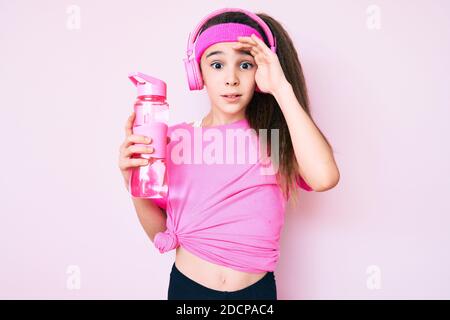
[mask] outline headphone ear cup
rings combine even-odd
[[[184,61],[186,72],[189,88],[191,90],[201,90],[203,87],[203,81],[201,77],[201,72],[197,63],[195,59],[189,59],[185,58]]]
[[[192,68],[194,72],[196,83],[197,90],[202,90],[204,85],[199,64],[197,61],[198,60],[193,59],[192,64]]]

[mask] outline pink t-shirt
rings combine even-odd
[[[162,254],[181,246],[193,254],[207,261],[241,271],[258,273],[266,271],[274,271],[279,257],[279,241],[284,219],[286,201],[277,183],[275,173],[266,170],[273,166],[262,161],[259,156],[258,148],[253,130],[245,118],[229,124],[210,127],[194,127],[185,122],[168,127],[168,134],[171,140],[167,146],[166,162],[168,179],[167,218],[167,231],[156,234],[154,244]],[[313,191],[298,174],[297,185],[308,191]]]

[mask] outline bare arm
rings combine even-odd
[[[157,206],[149,199],[132,198],[133,203],[140,222],[144,230],[149,238],[153,243],[155,235],[159,232],[162,232],[166,230],[166,221],[167,217],[165,211]]]
[[[312,188],[316,191],[325,191],[334,187],[338,183],[340,175],[330,147],[318,129],[300,105],[290,84],[286,82],[285,84],[280,85],[278,90],[275,93],[275,97],[281,108],[286,120],[292,140],[294,151],[299,167],[299,173]]]

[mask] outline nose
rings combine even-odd
[[[226,82],[227,86],[231,85],[234,86],[238,85],[239,81],[238,82],[238,77],[236,75],[234,71],[230,71],[227,75]]]

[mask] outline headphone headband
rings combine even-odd
[[[276,40],[271,33],[270,29],[267,25],[260,17],[253,13],[244,9],[236,8],[223,8],[214,11],[206,16],[199,22],[193,31],[189,34],[186,54],[188,58],[193,52],[193,48],[195,41],[202,26],[210,19],[222,13],[227,12],[239,12],[243,13],[247,15],[255,21],[263,30],[269,42],[272,51],[276,53]]]

